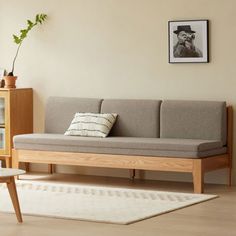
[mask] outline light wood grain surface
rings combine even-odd
[[[33,133],[33,90],[30,88],[10,89],[6,89],[0,88],[0,97],[5,99],[5,122],[4,126],[5,128],[5,148],[0,150],[0,160],[4,160],[6,163],[6,167],[11,167],[11,152],[13,145],[13,136],[18,134],[29,133]]]

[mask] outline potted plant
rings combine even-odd
[[[27,28],[20,30],[20,32],[19,36],[15,35],[13,35],[14,43],[18,44],[17,45],[17,50],[13,60],[12,67],[11,71],[5,76],[3,78],[5,82],[5,88],[15,88],[15,82],[17,78],[17,76],[14,76],[14,72],[15,64],[19,51],[20,48],[24,40],[32,29],[33,28],[39,24],[41,24],[46,20],[47,16],[46,14],[37,14],[34,21],[28,20],[27,21]]]

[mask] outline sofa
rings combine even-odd
[[[15,136],[13,140],[14,146],[12,151],[13,167],[18,168],[20,162],[31,163],[38,163],[55,164],[96,167],[119,168],[134,170],[150,170],[192,173],[195,193],[202,193],[204,185],[204,173],[223,168],[229,168],[229,184],[231,184],[232,154],[232,119],[233,113],[231,105],[227,107],[225,102],[217,101],[154,100],[110,99],[50,97],[47,102],[45,116],[45,133],[24,134]],[[73,136],[65,136],[64,133],[68,128],[73,117],[76,112],[107,113],[117,113],[118,117],[108,137],[104,138]]]

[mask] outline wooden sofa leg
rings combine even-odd
[[[49,174],[53,174],[54,171],[53,164],[48,164],[48,172]]]
[[[30,171],[30,163],[26,163],[28,162],[24,163],[25,165],[25,171],[28,172]]]
[[[17,150],[13,149],[12,152],[12,168],[19,169],[19,167],[18,154]]]
[[[12,149],[12,168],[17,169],[19,169],[18,153],[17,151],[18,150]],[[19,180],[19,176],[20,175],[13,177],[17,180]]]
[[[6,157],[5,160],[5,164],[6,168],[11,168],[11,162],[12,164],[11,157]]]
[[[130,179],[133,180],[134,180],[135,176],[135,169],[130,169],[129,171],[130,175]]]
[[[232,167],[229,167],[228,174],[228,184],[231,188],[232,184]]]
[[[204,173],[203,169],[202,160],[200,159],[196,160],[193,160],[193,181],[194,189],[194,193],[203,193],[204,191]]]

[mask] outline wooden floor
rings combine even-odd
[[[98,223],[70,220],[56,219],[43,217],[23,216],[24,220],[24,224],[18,224],[14,215],[0,213],[0,235],[7,236],[48,236],[46,235],[67,236],[77,235],[86,236],[152,236],[193,236],[212,236],[236,236],[236,187],[229,187],[221,185],[206,185],[206,193],[211,194],[218,194],[220,197],[216,199],[152,218],[129,225],[121,225]],[[118,178],[78,176],[70,175],[61,175],[55,174],[51,176],[43,175],[31,175],[23,176],[24,179],[37,179],[41,181],[72,182],[78,181],[85,184],[93,184],[120,187],[127,187],[157,190],[192,192],[192,184],[188,183],[159,182],[155,181],[143,181],[135,180],[133,183],[131,180]]]

